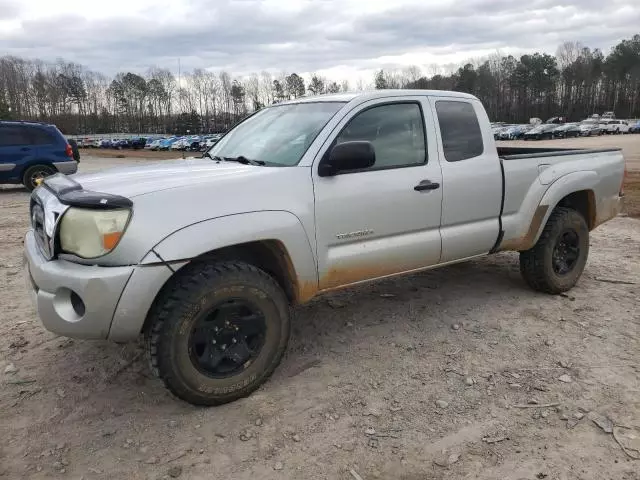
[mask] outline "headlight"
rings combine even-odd
[[[77,255],[83,258],[94,258],[102,256],[114,249],[119,242],[126,228],[131,213],[130,209],[106,210],[98,210],[75,208],[71,207],[65,213],[61,221],[59,235],[61,247],[63,251]]]

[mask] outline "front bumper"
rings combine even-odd
[[[102,267],[77,264],[63,260],[47,261],[38,248],[33,231],[28,231],[24,241],[25,249],[24,253],[25,257],[24,273],[28,289],[38,314],[46,329],[60,335],[77,338],[96,339],[107,338],[116,306],[128,280],[134,271],[134,267]]]
[[[167,266],[159,264],[139,266],[105,267],[78,264],[60,259],[49,261],[39,251],[33,231],[28,231],[24,241],[24,272],[27,288],[41,321],[46,329],[59,335],[75,338],[94,339],[108,339],[116,341],[126,341],[135,339],[139,336],[150,308],[159,291],[173,273]],[[173,266],[177,271],[185,262]]]

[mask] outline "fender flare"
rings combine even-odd
[[[571,194],[579,191],[588,190],[593,190],[599,179],[598,175],[595,171],[589,170],[585,170],[566,174],[560,177],[551,184],[543,196],[532,220],[531,226],[536,228],[530,244],[527,249],[533,247],[538,240],[552,212],[562,199]],[[534,225],[537,216],[541,220],[538,224]],[[543,211],[544,215],[539,214]]]
[[[537,243],[552,212],[562,199],[571,194],[579,191],[588,190],[592,190],[599,180],[598,174],[594,171],[590,170],[581,171],[568,173],[559,177],[550,183],[533,213],[527,232],[521,237],[510,241],[500,246],[498,250],[513,250],[520,251],[529,250]]]
[[[317,262],[307,234],[298,217],[290,211],[268,211],[249,212],[213,218],[186,226],[171,233],[153,247],[140,262],[141,265],[163,263],[167,264],[185,262],[202,255],[222,248],[262,241],[278,241],[284,248],[284,255],[288,256],[287,263],[290,267],[289,275],[294,282],[298,300],[303,301],[312,297],[317,292],[318,286]]]

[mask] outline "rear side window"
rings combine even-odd
[[[0,126],[0,147],[29,145],[32,143],[30,139],[27,134],[26,129],[16,126]]]
[[[481,155],[484,150],[482,135],[477,116],[473,107],[470,103],[459,101],[436,101],[436,107],[443,146],[443,151],[445,158],[448,162],[455,162],[472,158]]]
[[[39,145],[43,145],[54,144],[58,143],[55,137],[50,133],[38,128],[32,128],[29,132],[34,144]]]

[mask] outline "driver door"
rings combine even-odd
[[[423,268],[439,263],[441,254],[440,220],[442,197],[442,180],[431,113],[426,97],[391,97],[368,102],[354,108],[336,128],[337,134],[328,140],[325,149],[320,152],[313,165],[317,249],[320,290],[327,290]],[[322,177],[318,175],[318,165],[321,159],[337,142],[363,140],[372,142],[376,155],[375,165],[359,171],[342,172],[334,176]],[[430,189],[420,188],[427,182],[431,182]]]

